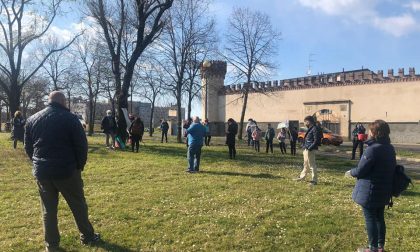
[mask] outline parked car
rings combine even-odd
[[[323,145],[330,145],[338,146],[342,144],[343,142],[343,137],[337,134],[335,134],[330,130],[326,128],[322,128],[323,132],[323,136],[321,141]],[[305,127],[301,127],[300,129],[299,127],[298,140],[301,144],[302,143],[304,138],[307,131],[307,128]]]

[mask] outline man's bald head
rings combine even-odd
[[[49,103],[53,103],[54,102],[59,104],[63,106],[66,106],[66,100],[65,96],[62,92],[58,91],[54,91],[49,94]]]

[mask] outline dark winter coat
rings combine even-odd
[[[298,138],[298,132],[295,130],[293,129],[289,131],[289,135],[291,143],[292,142],[296,142]]]
[[[69,110],[61,105],[56,103],[50,103],[46,108],[30,117],[27,122],[25,130],[25,149],[27,154],[33,163],[33,174],[38,180],[51,179],[63,179],[71,177],[76,169],[83,170],[85,164],[87,159],[87,139],[83,128],[77,116],[69,112]]]
[[[140,136],[140,140],[144,134],[144,124],[142,120],[138,121],[134,120],[131,124],[129,128],[129,131],[130,135]]]
[[[232,122],[228,127],[226,134],[226,144],[231,145],[233,144],[234,146],[235,142],[236,135],[238,132],[238,124],[236,122]]]
[[[316,126],[315,125],[311,127],[310,127],[306,133],[304,139],[303,148],[309,150],[309,151],[316,150],[317,150],[320,143],[319,142],[319,132]]]
[[[161,130],[166,133],[168,132],[169,128],[169,124],[166,122],[162,122],[160,126]]]
[[[388,204],[391,197],[393,178],[396,165],[396,153],[388,138],[376,141],[374,140],[370,140],[366,142],[368,146],[361,159],[359,162],[358,167],[351,170],[351,176],[358,178],[352,196],[354,201],[363,207],[370,208],[382,207]]]
[[[103,129],[103,133],[107,134],[116,133],[117,125],[115,118],[111,116],[105,116],[102,120],[101,125],[101,129]]]
[[[265,138],[268,142],[268,140],[271,141],[273,140],[275,136],[275,132],[274,128],[270,128],[272,127],[268,128],[266,133],[265,134]]]
[[[24,141],[24,132],[25,120],[21,117],[16,117],[12,119],[12,139],[20,141]]]

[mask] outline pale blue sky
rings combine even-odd
[[[209,14],[216,18],[218,34],[222,45],[227,25],[227,20],[234,7],[245,7],[267,13],[271,18],[273,24],[282,34],[282,39],[279,44],[278,53],[274,60],[278,68],[268,80],[283,79],[304,76],[308,69],[309,54],[312,54],[312,74],[335,72],[341,71],[342,69],[349,70],[368,68],[374,71],[381,70],[386,74],[388,68],[393,68],[396,74],[399,67],[404,67],[407,74],[409,67],[414,67],[420,75],[420,0],[213,0]],[[74,10],[66,17],[61,17],[56,24],[65,33],[65,29],[74,29],[74,22],[78,22],[77,16],[77,6],[73,6]],[[194,105],[193,114],[200,114],[201,107],[198,101]],[[228,80],[226,84],[231,84]]]
[[[282,40],[279,44],[279,50],[275,60],[279,68],[272,78],[280,79],[305,76],[308,66],[309,54],[313,54],[312,73],[325,72],[325,73],[346,70],[358,69],[362,67],[376,71],[394,68],[404,67],[407,73],[409,67],[415,67],[420,74],[420,1],[388,0],[242,0],[232,0],[228,1],[216,0],[212,8],[217,20],[220,36],[226,32],[226,21],[234,6],[245,7],[267,13],[272,19],[272,23],[282,34]]]

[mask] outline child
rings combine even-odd
[[[257,152],[260,152],[260,145],[261,131],[258,126],[256,126],[254,131],[252,133],[252,138],[254,143],[254,147]]]
[[[286,154],[287,153],[286,150],[286,146],[285,142],[286,138],[286,132],[285,128],[282,128],[278,134],[277,138],[279,141],[280,149],[282,154]]]

